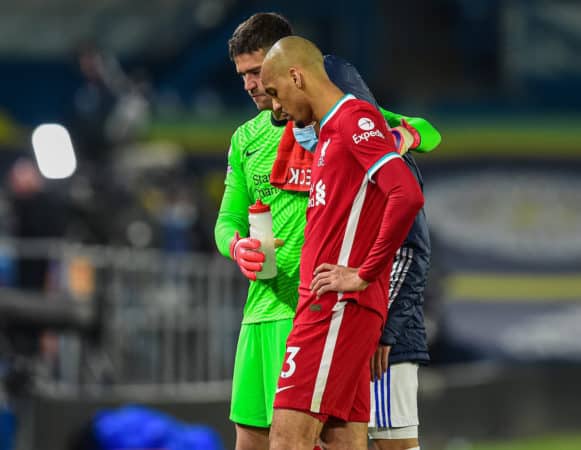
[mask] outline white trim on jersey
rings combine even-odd
[[[413,254],[414,256],[413,248],[407,247],[401,247],[396,253],[396,262],[392,269],[390,284],[389,300],[388,309],[397,296],[402,286],[413,260]]]
[[[346,94],[328,111],[322,119],[320,123],[320,127],[319,132],[320,135],[320,131],[323,127],[334,115],[342,105],[346,102],[350,100],[356,99],[356,97],[351,94]]]
[[[355,234],[359,221],[365,198],[368,181],[367,177],[364,177],[358,192],[355,197],[348,219],[343,240],[341,247],[337,264],[344,266],[348,266],[349,259],[353,245]],[[341,300],[343,296],[343,292],[338,292],[338,300]]]
[[[333,307],[333,312],[322,355],[320,364],[315,383],[310,409],[312,412],[319,413],[323,396],[326,386],[331,365],[340,327],[342,322],[346,302],[339,302]]]
[[[376,172],[384,165],[388,162],[392,160],[398,158],[402,156],[395,152],[389,152],[381,157],[379,160],[375,162],[367,172],[367,176],[370,182],[374,182],[373,177]]]

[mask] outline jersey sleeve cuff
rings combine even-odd
[[[373,282],[374,281],[374,277],[369,273],[365,270],[361,269],[358,272],[358,274],[359,278],[369,284]]]

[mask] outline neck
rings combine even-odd
[[[279,121],[283,120],[282,117],[282,110],[276,110],[278,111],[272,110],[272,115],[275,120]]]
[[[313,97],[313,114],[318,124],[322,119],[331,109],[345,94],[336,86],[332,83],[328,82],[329,83],[324,83],[315,90],[313,91],[316,93]]]

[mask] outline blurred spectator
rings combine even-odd
[[[183,186],[177,186],[166,192],[166,203],[161,212],[160,222],[162,234],[162,249],[167,252],[174,253],[184,253],[194,251],[208,251],[212,250],[210,234],[209,234],[201,216],[200,205],[198,205],[190,191]]]
[[[71,132],[81,163],[86,162],[97,164],[109,163],[115,146],[131,142],[149,121],[149,102],[147,96],[148,88],[147,77],[140,72],[132,79],[125,74],[116,58],[100,49],[93,42],[81,45],[77,54],[77,61],[83,83],[75,94],[71,122]]]
[[[45,183],[34,162],[28,159],[19,159],[13,165],[8,176],[8,186],[10,206],[12,214],[12,234],[15,238],[24,239],[58,238],[63,235],[66,222],[66,212],[63,204],[58,201],[58,197],[46,191]],[[16,285],[20,288],[30,290],[45,290],[48,265],[48,259],[21,258],[17,264]]]
[[[151,88],[147,74],[143,71],[137,71],[129,77],[125,79],[124,88],[119,94],[118,99],[112,112],[107,120],[105,132],[111,142],[115,145],[121,145],[133,142],[146,127],[149,123],[151,116],[150,98]]]
[[[150,119],[149,83],[147,74],[137,70],[132,77],[126,74],[115,57],[101,49],[94,42],[86,42],[80,46],[76,55],[76,59],[83,83],[75,93],[69,125],[79,163],[79,171],[72,181],[71,196],[76,219],[69,225],[69,231],[76,239],[86,243],[115,244],[124,243],[125,230],[128,225],[122,222],[126,217],[129,210],[133,211],[135,200],[132,186],[128,186],[123,178],[119,178],[113,170],[121,153],[130,153],[131,145],[143,131]]]
[[[12,220],[11,234],[16,238],[25,240],[62,237],[66,220],[66,212],[63,204],[58,201],[56,196],[46,191],[44,181],[34,162],[28,159],[18,159],[9,171],[7,183]],[[49,261],[47,257],[32,257],[25,255],[17,259],[15,287],[26,290],[41,292],[46,290],[49,271]],[[39,336],[36,327],[28,327],[21,325],[12,326],[7,324],[5,330],[13,351],[18,355],[31,356],[37,354],[39,343]]]
[[[93,43],[86,43],[80,47],[77,56],[78,67],[83,78],[83,84],[75,94],[71,122],[71,131],[80,161],[103,162],[109,158],[112,144],[107,136],[106,129],[107,120],[112,113],[125,83],[125,78],[116,61],[111,57],[106,56]]]

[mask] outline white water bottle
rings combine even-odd
[[[261,271],[256,273],[257,279],[269,279],[275,277],[277,273],[273,231],[272,230],[272,215],[268,204],[263,204],[259,198],[255,204],[249,207],[250,237],[257,239],[261,242],[260,251],[264,252],[265,258]]]

